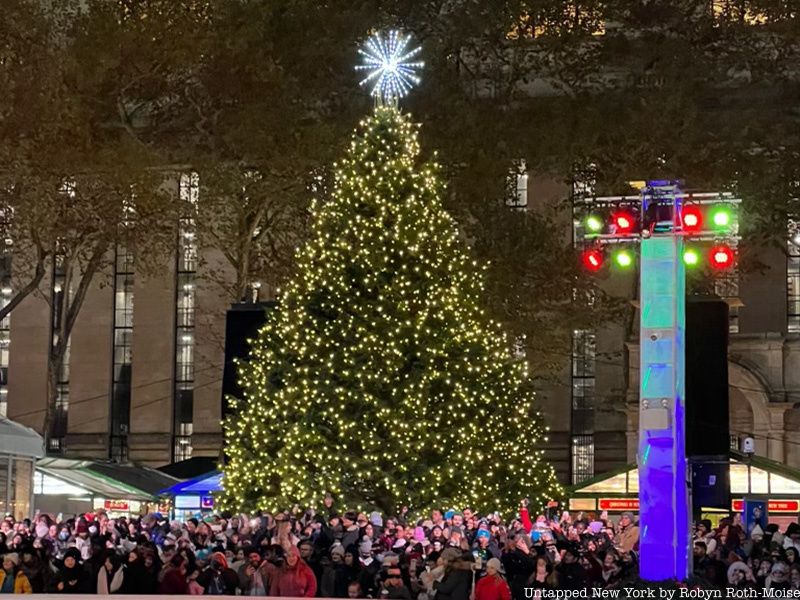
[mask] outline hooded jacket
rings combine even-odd
[[[505,579],[498,575],[487,575],[479,580],[475,589],[475,600],[511,600],[511,591]]]
[[[22,571],[23,570],[17,570],[14,580],[13,589],[13,594],[32,594],[33,592],[31,585],[28,579]],[[1,590],[7,575],[6,571],[0,568],[0,588]]]
[[[316,578],[310,567],[300,558],[296,547],[289,548],[289,553],[297,556],[297,563],[292,567],[285,563],[280,567],[270,569],[269,575],[270,583],[270,596],[295,597],[312,597],[316,596],[317,586]]]
[[[211,565],[204,570],[197,578],[197,583],[205,589],[207,595],[211,593],[209,590],[213,583],[213,587],[218,589],[217,593],[220,591],[228,595],[235,595],[239,584],[239,575],[229,567],[224,554],[220,552],[214,552],[211,556]]]
[[[84,566],[80,563],[81,557],[80,551],[77,548],[73,547],[67,550],[65,554],[64,560],[69,557],[75,559],[75,566],[71,568],[67,568],[62,561],[58,572],[54,578],[53,585],[53,589],[54,593],[74,594],[88,594],[88,589],[87,574]]]

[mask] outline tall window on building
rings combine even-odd
[[[65,449],[65,442],[68,426],[71,341],[67,339],[61,367],[56,375],[55,406],[49,434],[47,452],[53,454],[63,453]],[[63,321],[66,317],[63,312],[71,291],[67,286],[66,275],[66,258],[62,240],[56,240],[56,246],[53,258],[53,263],[51,287],[51,346],[58,344],[61,335]],[[67,180],[62,185],[59,191],[67,203],[76,196],[76,187],[74,181]]]
[[[128,247],[121,244],[116,247],[114,285],[114,316],[112,385],[110,414],[111,418],[109,453],[109,459],[124,463],[128,457],[128,437],[130,421],[131,383],[133,327],[134,280],[134,254]]]
[[[0,208],[0,307],[6,307],[11,299],[13,293],[12,282],[12,257],[13,241],[10,237],[10,220],[12,216],[10,207]],[[10,321],[11,317],[10,313],[0,321],[0,417],[7,417],[8,395],[8,376],[10,341]]]
[[[0,322],[0,417],[7,417],[8,395],[8,377],[10,350],[10,320],[11,316],[9,312]],[[12,291],[10,284],[2,281],[0,291],[0,306],[5,307],[11,299]],[[6,263],[4,257],[0,259],[0,263]],[[7,262],[10,264],[10,257]]]
[[[787,328],[788,332],[796,333],[800,332],[800,230],[794,231],[790,229],[789,241],[787,245]]]
[[[68,339],[62,364],[56,377],[56,398],[47,451],[51,453],[61,453],[66,449],[64,444],[68,425],[69,399],[69,387],[70,343]],[[57,344],[61,333],[63,315],[62,311],[65,304],[63,295],[69,292],[65,288],[66,283],[65,262],[64,254],[57,248],[53,261],[53,272],[51,288],[52,307],[51,314],[51,345]]]
[[[574,485],[594,476],[594,441],[595,393],[596,338],[594,332],[576,329],[573,333],[572,348],[572,406],[571,429],[571,480]]]
[[[173,461],[179,461],[191,458],[192,451],[191,440],[193,426],[195,323],[195,311],[197,255],[197,246],[193,208],[197,205],[199,190],[199,176],[195,173],[181,175],[180,186],[181,198],[185,206],[190,207],[192,212],[180,220],[177,254],[176,283],[175,382],[173,412]]]
[[[572,484],[576,484],[594,476],[594,453],[595,387],[596,337],[594,331],[584,330],[574,330],[572,337],[571,362],[571,411],[570,434],[570,478]],[[586,205],[595,201],[596,171],[595,165],[589,164],[582,168],[576,168],[572,192],[573,213],[577,215]],[[584,232],[581,219],[575,218],[573,230],[573,243],[580,246],[584,243]]]
[[[509,207],[521,210],[527,209],[528,199],[528,177],[526,161],[523,158],[515,161],[506,180],[506,203]]]

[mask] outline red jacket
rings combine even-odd
[[[281,567],[270,571],[270,596],[287,597],[314,597],[316,594],[317,584],[315,575],[313,571],[302,559],[298,559],[297,563],[293,568],[285,564]]]
[[[506,580],[499,576],[487,575],[478,581],[475,589],[474,600],[511,600],[511,592]]]
[[[181,573],[180,569],[176,569],[172,568],[166,572],[158,590],[158,594],[171,595],[187,595],[189,591],[188,583],[184,574]]]

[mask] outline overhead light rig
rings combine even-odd
[[[683,261],[688,268],[706,267],[718,272],[727,271],[735,267],[738,241],[738,207],[741,200],[730,193],[679,191],[677,201],[673,195],[661,196],[664,186],[654,185],[667,182],[651,182],[642,195],[626,196],[588,197],[574,203],[574,227],[576,244],[582,247],[581,261],[585,269],[592,273],[604,272],[609,268],[628,270],[636,265],[638,252],[631,248],[620,248],[619,244],[634,245],[652,236],[679,235],[684,239]]]

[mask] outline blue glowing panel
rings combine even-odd
[[[640,414],[638,451],[640,502],[640,574],[645,580],[685,579],[689,573],[690,558],[689,545],[690,518],[685,441],[684,373],[685,275],[682,257],[683,244],[680,238],[670,235],[643,239],[641,244],[640,335]]]

